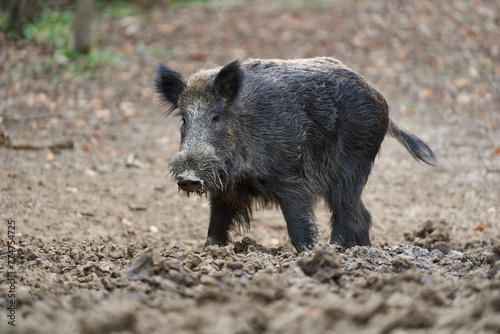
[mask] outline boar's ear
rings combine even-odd
[[[157,72],[155,80],[155,84],[156,92],[161,94],[160,101],[169,103],[173,106],[166,112],[169,114],[178,107],[178,100],[181,94],[186,87],[186,83],[180,74],[164,65],[165,64],[160,63],[157,68]]]
[[[221,69],[217,75],[214,81],[214,86],[217,92],[230,103],[234,101],[237,96],[241,86],[244,74],[243,70],[240,67],[240,63],[237,59]]]

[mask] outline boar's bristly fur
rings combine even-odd
[[[361,195],[384,137],[388,133],[397,138],[415,158],[429,164],[435,164],[435,154],[422,140],[398,127],[389,117],[388,105],[382,95],[362,77],[332,57],[294,60],[267,60],[249,59],[241,63],[236,60],[222,68],[205,69],[193,74],[187,82],[176,72],[163,65],[159,66],[155,87],[164,100],[171,103],[172,108],[177,108],[182,119],[180,152],[171,163],[170,170],[180,189],[190,192],[207,193],[210,200],[211,212],[206,245],[226,245],[229,240],[229,231],[239,227],[249,227],[253,203],[274,204],[282,209],[291,242],[298,251],[307,251],[314,247],[318,233],[313,212],[317,199],[324,198],[332,212],[330,242],[346,247],[357,245],[370,245],[371,216],[361,200]]]

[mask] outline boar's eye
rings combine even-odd
[[[180,111],[175,115],[181,117],[182,125],[183,127],[186,123],[186,120],[187,116],[185,111],[182,110]]]
[[[220,118],[220,116],[216,114],[216,116],[215,114],[212,118],[212,124],[214,124],[218,122],[219,122]]]

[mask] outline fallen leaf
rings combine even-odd
[[[314,307],[310,308],[308,311],[308,315],[315,315],[319,312],[318,308]]]
[[[102,152],[108,154],[110,154],[112,150],[112,147],[108,145],[104,145],[102,148]]]
[[[382,44],[383,46],[383,44],[382,40],[378,38],[374,38],[372,41],[372,44],[376,47],[380,47]]]
[[[169,35],[173,33],[176,29],[176,26],[171,24],[166,24],[160,24],[158,28],[158,29],[161,33],[165,35]]]
[[[493,154],[497,156],[500,155],[500,148],[496,148],[493,153]]]
[[[48,124],[49,124],[53,127],[57,127],[59,124],[59,119],[55,117],[51,117],[48,122]]]
[[[475,231],[483,231],[486,227],[487,225],[485,221],[484,221],[478,225],[474,230]]]
[[[471,86],[471,81],[469,79],[465,78],[459,78],[454,81],[454,86],[457,88],[462,88]]]
[[[472,94],[465,93],[461,93],[457,95],[456,101],[461,104],[466,105],[471,105],[472,101],[473,103],[474,98]]]
[[[93,170],[91,169],[87,169],[86,171],[85,169],[85,176],[90,177],[94,177],[98,174]]]
[[[46,108],[49,109],[50,105],[50,100],[47,94],[43,92],[41,92],[36,96],[35,101],[38,105],[42,105]]]
[[[11,178],[17,178],[20,176],[18,174],[12,173],[8,173],[8,177]]]
[[[135,114],[135,110],[131,102],[121,102],[119,106],[119,113],[121,117],[125,118],[129,118],[134,116]]]
[[[127,158],[126,161],[126,166],[129,167],[136,167],[134,168],[144,169],[145,167],[144,163],[143,163],[138,159],[134,157],[136,156],[132,153],[130,153]]]
[[[492,119],[485,119],[484,122],[485,125],[489,127],[495,127],[496,125],[496,121]]]
[[[78,188],[76,187],[67,187],[66,190],[67,192],[72,193],[76,193],[78,192]]]
[[[469,73],[471,77],[476,78],[478,78],[480,75],[478,69],[474,67],[470,67],[469,69]]]
[[[45,158],[45,161],[48,163],[54,162],[55,160],[55,155],[52,153],[48,153]]]
[[[428,66],[432,68],[436,68],[438,66],[438,62],[437,59],[431,56],[424,59],[424,63]]]
[[[300,20],[295,17],[291,14],[290,13],[286,13],[282,15],[281,16],[280,18],[283,23],[290,26],[295,26],[299,24],[300,22]]]
[[[266,247],[277,247],[279,244],[279,240],[275,238],[273,238],[269,239],[269,240],[266,245],[268,246]]]
[[[474,93],[481,94],[485,94],[487,91],[487,87],[485,85],[479,84],[480,85],[476,85],[474,91],[476,92]]]
[[[38,129],[42,126],[42,122],[39,120],[35,120],[37,121],[33,121],[31,124],[31,127],[34,129]]]
[[[82,150],[85,152],[88,152],[92,150],[92,145],[91,143],[87,143],[82,146]]]
[[[122,223],[130,227],[136,227],[136,225],[131,222],[127,219],[126,218],[122,218]]]
[[[399,110],[400,108],[400,112],[408,116],[413,116],[418,115],[418,112],[414,106],[409,105],[405,105],[401,104]]]
[[[78,128],[82,128],[86,126],[87,124],[87,120],[83,118],[79,117],[77,117],[74,121],[72,125],[73,127],[73,125]]]
[[[97,109],[94,113],[97,118],[102,119],[109,119],[111,116],[111,110],[109,109]]]
[[[122,218],[122,223],[130,227],[132,227],[139,230],[144,231],[148,231],[144,228],[142,228],[133,223],[127,219],[126,218]]]
[[[134,53],[136,50],[136,46],[132,44],[125,44],[120,48],[120,52],[126,53],[131,54],[129,53]]]
[[[401,51],[399,51],[398,54],[399,59],[404,62],[405,61],[407,60],[407,54],[405,52]]]
[[[89,108],[96,108],[101,107],[103,103],[102,99],[98,98],[99,97],[95,97],[91,99],[88,105]]]
[[[419,98],[424,99],[430,100],[433,96],[433,94],[432,90],[428,89],[422,89],[419,93]]]
[[[99,95],[104,98],[107,98],[111,96],[115,93],[115,88],[111,87],[108,87],[101,90],[100,89]]]

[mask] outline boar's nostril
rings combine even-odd
[[[203,181],[196,176],[193,171],[189,171],[183,173],[177,177],[177,183],[180,189],[181,189],[187,192],[197,192],[199,193],[203,191]]]
[[[201,185],[201,182],[198,180],[179,180],[178,183],[178,185],[185,186],[190,186]]]
[[[177,183],[179,187],[180,188],[185,191],[188,192],[202,192],[202,184],[201,180],[179,180]]]

